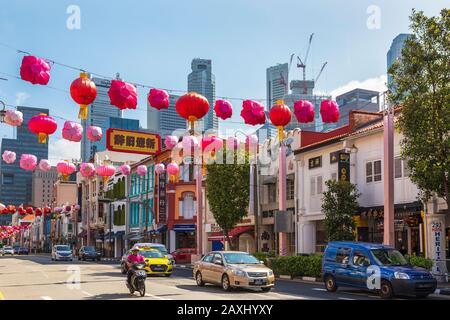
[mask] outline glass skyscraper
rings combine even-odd
[[[111,82],[110,80],[95,77],[91,79],[96,84],[97,90],[97,96],[95,100],[88,108],[88,119],[80,121],[83,127],[83,137],[81,141],[81,157],[83,161],[87,161],[98,151],[106,150],[106,131],[109,127],[109,117],[122,118],[122,110],[110,104],[110,100],[107,92],[110,88]],[[87,139],[87,127],[91,125],[101,127],[103,132],[103,139],[97,142],[92,142]]]
[[[198,121],[199,129],[207,130],[210,129],[218,130],[218,119],[213,110],[216,97],[215,96],[215,77],[212,71],[212,61],[208,59],[202,59],[196,58],[192,60],[191,66],[192,72],[188,76],[188,91],[196,92],[206,97],[210,105],[209,113],[200,121]]]
[[[187,127],[187,123],[185,119],[180,116],[176,111],[176,102],[180,96],[170,94],[169,103],[169,109],[164,109],[158,110],[148,105],[147,114],[147,130],[152,133],[156,133],[160,135],[163,142],[166,135],[172,135],[176,130],[180,130],[184,131]]]
[[[21,154],[32,154],[36,156],[38,160],[43,159],[48,159],[48,141],[44,144],[39,145],[37,135],[28,130],[28,122],[30,118],[41,113],[50,114],[48,109],[24,107],[17,107],[17,110],[23,113],[23,122],[21,126],[15,128],[16,132],[16,139],[3,138],[1,142],[1,155],[5,150],[14,151],[17,157],[13,164],[7,164],[3,161],[0,161],[0,176],[1,180],[0,189],[0,201],[6,205],[11,204],[17,206],[22,204],[25,205],[32,205],[32,172],[21,169],[19,165]],[[0,224],[4,224],[11,219],[11,215],[0,215]]]
[[[401,52],[404,46],[406,39],[412,34],[398,34],[393,40],[389,50],[388,49],[387,56],[387,69],[389,69],[395,61],[401,58]],[[392,83],[392,78],[389,74],[388,77],[388,87],[389,89]]]

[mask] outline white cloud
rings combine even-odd
[[[330,92],[333,98],[341,94],[357,88],[377,91],[381,93],[387,90],[387,85],[386,87],[387,79],[387,75],[380,75],[379,77],[371,78],[361,81],[353,80],[344,85],[339,87],[335,89]]]
[[[23,105],[30,96],[28,93],[24,92],[17,92],[16,95],[15,104],[16,106],[20,106]]]
[[[54,166],[58,162],[64,160],[80,159],[80,143],[73,142],[63,139],[59,139],[54,142],[50,141],[49,148],[49,160]]]

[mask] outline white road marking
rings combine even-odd
[[[312,290],[319,291],[326,291],[326,289],[322,288],[312,288]]]
[[[53,300],[51,297],[47,296],[42,296],[41,298],[44,300]]]
[[[154,298],[160,300],[171,300],[173,299],[167,298],[159,297],[152,294],[146,293],[145,296]]]
[[[338,297],[338,299],[343,300],[355,300],[357,299],[350,298]]]
[[[86,291],[80,291],[85,295],[86,295],[90,297],[94,296],[94,295]]]

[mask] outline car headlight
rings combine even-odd
[[[237,269],[233,271],[236,276],[238,276],[245,277],[246,275],[246,273],[242,270]]]
[[[273,276],[273,271],[269,271],[268,274],[268,276]]]
[[[395,272],[394,275],[395,278],[398,279],[410,279],[410,276],[407,274],[403,272]]]

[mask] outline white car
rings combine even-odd
[[[68,260],[73,261],[73,255],[70,246],[66,245],[55,245],[54,247],[53,245],[51,256],[52,261],[64,260]]]
[[[10,255],[14,255],[15,253],[14,248],[10,246],[5,246],[4,248],[3,246],[2,256],[9,254]]]

